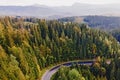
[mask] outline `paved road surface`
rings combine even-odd
[[[55,72],[57,72],[57,71],[60,67],[62,65],[66,66],[70,66],[74,63],[80,64],[83,65],[90,65],[95,61],[78,61],[74,62],[70,62],[64,63],[60,65],[58,65],[49,70],[46,71],[44,75],[43,75],[41,80],[50,80],[50,79]]]

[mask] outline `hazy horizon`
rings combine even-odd
[[[103,0],[58,0],[60,1],[56,0],[0,0],[0,6],[12,6],[10,5],[15,6],[25,6],[38,4],[37,5],[53,6],[70,6],[74,4],[74,3],[89,4],[97,4],[95,5],[102,4],[120,4],[120,1],[116,0],[105,0],[107,1]]]

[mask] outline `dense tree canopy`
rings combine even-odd
[[[58,21],[48,21],[32,18],[17,18],[3,17],[5,18],[0,18],[0,79],[5,80],[11,79],[12,80],[34,80],[39,78],[41,73],[41,70],[46,67],[56,63],[66,61],[80,59],[92,59],[96,57],[97,56],[99,56],[107,58],[111,58],[119,55],[120,49],[119,51],[119,46],[117,42],[112,36],[105,33],[97,30],[91,29],[87,26],[83,24],[79,25],[80,24],[70,23],[62,23]],[[73,72],[77,74],[77,71],[73,69],[69,74],[72,74]],[[103,72],[101,75],[104,74],[104,69],[105,68],[101,69]],[[117,74],[119,75],[120,70],[118,70]],[[82,75],[77,75],[80,76]]]

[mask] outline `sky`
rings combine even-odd
[[[73,4],[78,2],[81,3],[94,4],[110,4],[115,3],[116,4],[120,3],[120,0],[0,0],[0,6],[5,5],[14,5],[18,6],[19,5],[23,6],[28,5],[32,5],[37,4],[49,6],[69,6]]]

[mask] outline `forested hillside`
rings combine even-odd
[[[3,17],[5,18],[0,18],[0,79],[3,80],[32,80],[39,79],[42,69],[56,63],[61,62],[72,60],[83,59],[92,59],[96,57],[97,56],[99,56],[107,58],[112,58],[116,56],[119,56],[120,50],[119,51],[120,48],[116,40],[112,36],[100,31],[92,29],[83,24],[67,23],[65,24],[61,22],[57,21],[47,21],[33,18],[27,19],[21,18]]]
[[[85,22],[90,26],[94,28],[98,28],[106,31],[110,31],[115,29],[119,29],[120,27],[120,17],[116,17],[102,16],[86,16],[84,19]]]
[[[120,27],[120,17],[116,17],[112,16],[114,17],[108,16],[75,16],[71,17],[67,17],[58,19],[59,21],[64,22],[71,22],[84,23],[93,28],[97,28],[101,30],[108,31],[110,31],[115,29],[119,29]]]
[[[116,29],[118,30],[113,30],[109,33],[112,34],[120,43],[120,29]]]
[[[120,43],[120,28],[119,30],[120,26],[120,17],[115,17],[111,16],[113,17],[107,16],[75,16],[73,17],[67,17],[58,19],[58,21],[63,22],[72,22],[79,23],[79,24],[83,23],[87,25],[92,28],[98,29],[106,32],[109,34],[109,33],[115,37],[117,41],[119,41]]]

